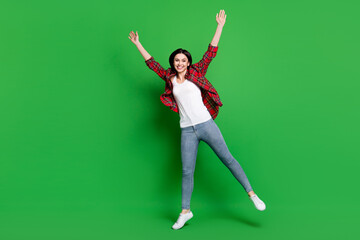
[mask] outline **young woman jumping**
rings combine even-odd
[[[254,192],[244,171],[238,162],[229,151],[220,130],[214,120],[217,116],[222,103],[217,92],[210,82],[205,77],[206,71],[211,61],[216,55],[218,48],[218,44],[226,18],[225,11],[221,10],[216,14],[217,28],[211,43],[208,45],[208,49],[198,63],[192,65],[192,58],[189,52],[180,48],[174,51],[169,58],[169,62],[171,67],[166,70],[144,49],[140,42],[138,33],[130,32],[129,38],[136,46],[145,60],[146,65],[165,81],[165,91],[160,97],[161,101],[172,110],[178,113],[180,118],[181,138],[182,182],[182,210],[172,229],[181,229],[187,221],[193,217],[193,213],[190,210],[190,201],[193,190],[195,165],[199,142],[203,141],[207,143],[223,163],[231,172],[243,187],[258,210],[262,211],[266,208],[264,203]]]

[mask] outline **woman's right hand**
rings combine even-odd
[[[139,37],[137,31],[136,34],[132,31],[130,32],[130,36],[128,37],[136,46],[143,57],[144,57],[145,61],[149,60],[151,57],[151,56],[144,48],[141,44],[139,40]]]
[[[128,38],[136,45],[140,43],[139,41],[139,37],[137,32],[136,30],[136,34],[132,31],[131,30],[130,35]]]

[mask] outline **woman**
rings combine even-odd
[[[145,60],[145,62],[149,68],[157,73],[165,82],[165,91],[160,97],[161,101],[172,110],[178,113],[180,117],[181,137],[182,177],[182,210],[176,222],[171,228],[178,229],[184,226],[185,222],[192,218],[194,214],[190,210],[190,201],[194,183],[193,180],[198,145],[200,141],[206,142],[228,168],[237,180],[240,182],[257,209],[261,211],[265,210],[265,204],[254,192],[241,166],[230,153],[221,133],[214,120],[218,114],[219,108],[222,104],[216,90],[205,77],[207,69],[211,61],[216,55],[218,48],[218,44],[226,18],[224,10],[220,10],[216,15],[217,27],[214,37],[202,59],[197,63],[192,65],[192,58],[189,52],[180,48],[176,50],[170,55],[169,60],[171,67],[166,70],[143,48],[140,42],[138,33],[130,32],[129,39],[135,44]]]

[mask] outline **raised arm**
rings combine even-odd
[[[136,46],[141,54],[144,58],[146,60],[150,59],[151,56],[150,55],[144,48],[141,44],[139,40],[139,37],[137,32],[136,30],[136,35],[132,30],[130,33],[130,36],[128,37]]]
[[[216,15],[216,20],[218,24],[216,31],[211,43],[209,45],[207,50],[200,61],[193,65],[199,69],[202,75],[205,75],[208,67],[213,58],[216,56],[218,48],[218,44],[222,31],[223,27],[225,23],[226,16],[224,10],[220,10],[220,13]]]
[[[216,31],[211,43],[212,46],[217,46],[222,32],[222,30],[226,20],[226,15],[224,10],[219,10],[221,11],[217,14],[216,15],[216,20],[218,24]]]
[[[129,39],[134,43],[145,60],[146,65],[152,70],[165,81],[166,81],[166,77],[165,79],[166,74],[166,70],[157,62],[154,59],[144,48],[140,43],[138,34],[136,31],[136,35],[132,30],[130,33]]]

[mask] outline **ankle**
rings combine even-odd
[[[191,210],[189,209],[183,209],[181,213],[185,214],[189,212]]]
[[[254,193],[254,191],[250,191],[249,193],[248,191],[248,196],[250,197],[257,194]]]

